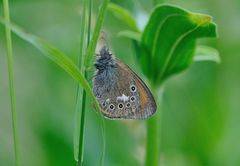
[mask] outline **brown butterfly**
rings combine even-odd
[[[98,101],[100,105],[102,114],[107,118],[112,119],[145,119],[153,115],[156,111],[156,104],[152,94],[144,82],[125,64],[115,58],[109,51],[105,46],[100,50],[100,54],[97,54],[97,56],[95,64],[96,70],[95,74],[93,78],[93,90],[94,94]]]

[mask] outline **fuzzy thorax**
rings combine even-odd
[[[107,48],[105,46],[100,50],[100,54],[97,54],[97,58],[95,64],[96,70],[97,68],[99,72],[101,72],[108,69],[113,68],[115,67],[115,63],[116,63],[114,58]]]

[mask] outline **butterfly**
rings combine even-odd
[[[101,113],[107,118],[112,119],[145,119],[153,115],[156,111],[156,103],[150,91],[146,85],[137,74],[132,71],[130,67],[114,57],[110,52],[108,48],[105,46],[101,48],[100,53],[96,55],[95,66],[96,70],[93,79],[93,90],[94,94],[98,101],[101,109]]]

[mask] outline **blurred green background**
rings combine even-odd
[[[240,166],[240,58],[239,54],[240,42],[240,0],[208,0],[202,1],[186,0],[182,1],[174,0],[166,0],[165,2],[180,6],[191,11],[209,14],[213,16],[214,20],[218,25],[219,39],[201,39],[198,43],[206,43],[218,49],[220,53],[222,61],[220,65],[210,62],[195,63],[186,71],[169,79],[166,83],[162,106],[161,155],[161,163],[165,166]],[[73,136],[76,89],[76,82],[57,66],[39,53],[35,48],[13,35],[15,83],[20,141],[21,159],[23,166],[68,166],[75,165],[73,154]],[[80,0],[10,0],[11,20],[28,31],[45,39],[63,51],[75,61],[79,53],[79,41],[80,13],[81,9]],[[134,166],[143,165],[145,141],[145,121],[113,121],[105,120],[106,140],[106,147],[105,166]],[[0,166],[14,166],[14,157],[11,124],[10,103],[4,29],[1,24],[0,32]],[[128,28],[108,11],[104,24],[104,30],[107,34],[108,42],[116,56],[129,65],[138,73],[140,73],[136,65],[134,47],[129,39],[117,37],[117,33]],[[88,108],[86,121],[85,150],[84,166],[93,166],[98,164],[102,150],[102,128],[101,117],[92,110]],[[147,0],[111,0],[129,10],[138,19],[139,25],[143,26],[150,13],[152,6],[152,2]],[[99,8],[99,2],[94,2],[94,14]],[[2,16],[2,0],[0,6],[0,13]]]

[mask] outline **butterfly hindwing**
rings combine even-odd
[[[98,100],[101,106],[102,112],[105,117],[112,119],[143,119],[147,118],[155,113],[156,109],[156,104],[152,95],[150,91],[142,80],[126,65],[119,60],[115,60],[115,68],[111,71],[105,71],[105,73],[100,73],[103,75],[100,77],[96,77],[93,82],[94,84],[94,93]]]
[[[132,105],[136,106],[130,109],[135,110],[133,114],[130,114],[131,119],[145,119],[149,117],[155,113],[156,111],[156,104],[154,99],[150,91],[140,77],[139,77],[132,71],[130,67],[120,61],[117,61],[117,66],[119,67],[120,73],[127,73],[125,77],[128,78],[130,78],[130,84],[129,82],[127,91],[131,90],[130,91],[131,96],[130,99],[131,102],[131,97],[135,97],[136,98]],[[131,88],[132,88],[135,87],[134,90],[135,88],[134,92]]]

